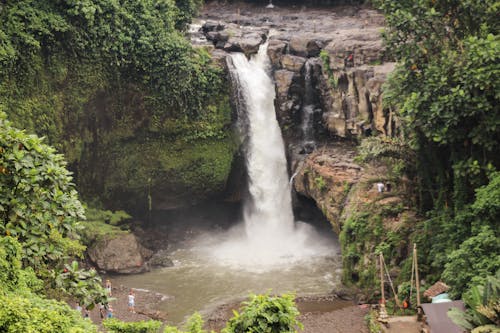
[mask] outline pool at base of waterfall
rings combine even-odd
[[[259,294],[264,293],[280,294],[293,292],[298,296],[324,294],[328,293],[340,285],[341,269],[341,257],[337,250],[336,240],[332,239],[332,252],[303,259],[285,261],[274,267],[256,270],[243,266],[222,264],[210,257],[209,251],[204,247],[195,247],[179,249],[170,254],[175,266],[154,270],[145,274],[112,276],[113,285],[147,290],[164,295],[164,300],[155,305],[156,309],[167,313],[167,320],[169,324],[178,325],[196,311],[205,316],[221,304],[235,302],[246,298],[251,293]],[[137,299],[137,307],[148,306]]]

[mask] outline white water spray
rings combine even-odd
[[[227,234],[225,239],[211,250],[218,262],[234,264],[246,269],[268,269],[318,255],[323,257],[332,250],[322,242],[311,226],[294,222],[291,200],[291,192],[286,163],[284,145],[274,108],[275,89],[274,84],[267,72],[270,64],[267,54],[267,42],[250,61],[241,53],[231,54],[231,59],[239,84],[239,97],[248,117],[248,143],[246,149],[246,161],[248,174],[250,198],[244,203],[244,228],[238,228]]]

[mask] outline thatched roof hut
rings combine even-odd
[[[425,291],[424,291],[423,295],[428,298],[430,299],[436,296],[449,290],[450,287],[443,282],[441,281],[439,281],[437,282]]]

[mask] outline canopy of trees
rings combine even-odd
[[[500,164],[500,148],[498,144],[500,137],[499,95],[500,89],[500,46],[498,12],[500,2],[493,0],[480,1],[468,0],[409,0],[399,1],[379,0],[374,2],[385,12],[387,23],[385,37],[389,51],[399,63],[385,90],[385,102],[398,108],[405,137],[416,151],[421,211],[428,214],[429,219],[420,226],[417,239],[421,244],[422,268],[436,280],[447,265],[444,277],[455,289],[455,293],[460,294],[467,284],[464,262],[470,263],[476,270],[469,272],[480,277],[495,273],[500,266],[498,234],[498,176],[496,172]]]

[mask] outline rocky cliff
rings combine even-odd
[[[382,15],[368,7],[336,7],[313,9],[303,7],[269,8],[237,4],[223,5],[211,3],[207,6],[201,22],[202,44],[208,45],[221,61],[227,52],[238,51],[250,55],[256,52],[260,44],[268,41],[268,53],[276,86],[276,112],[288,150],[289,165],[294,178],[294,188],[298,194],[313,199],[341,238],[344,260],[344,280],[368,288],[374,287],[376,279],[374,253],[382,250],[391,260],[392,266],[396,268],[404,258],[409,245],[405,242],[415,219],[412,207],[411,183],[399,168],[401,160],[384,158],[368,163],[356,160],[357,148],[355,143],[372,136],[392,137],[398,132],[397,123],[392,110],[384,108],[382,102],[382,86],[395,64],[386,60],[381,35],[384,23]],[[379,193],[376,183],[384,184],[386,191]]]

